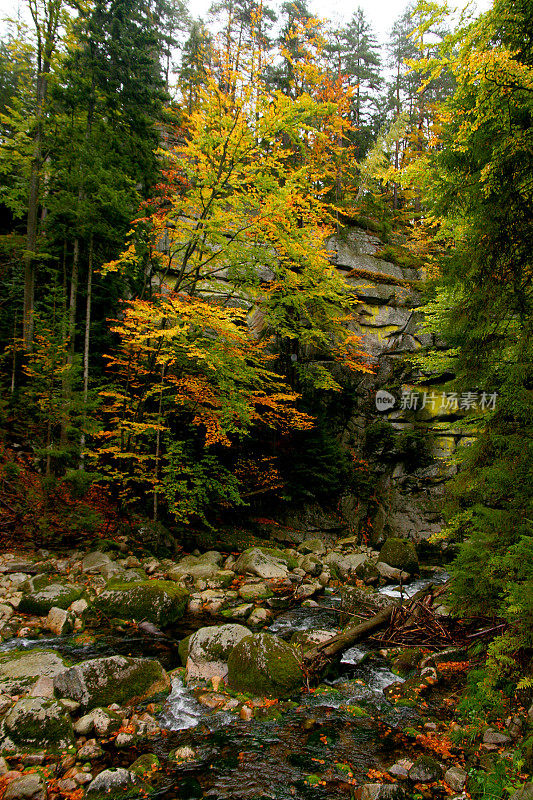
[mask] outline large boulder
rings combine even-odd
[[[411,575],[419,573],[419,565],[418,558],[414,544],[409,540],[392,537],[386,540],[380,552],[379,561],[406,572]]]
[[[28,581],[21,587],[23,592],[19,607],[20,612],[41,616],[46,616],[52,608],[67,609],[72,603],[81,598],[84,588],[51,578],[45,575],[41,575]]]
[[[228,660],[228,681],[230,686],[237,691],[248,693],[258,696],[285,697],[289,696],[299,689],[303,683],[304,677],[300,663],[294,648],[282,640],[267,633],[262,632],[243,638],[233,649]]]
[[[75,746],[75,740],[72,724],[69,716],[58,702],[40,697],[32,697],[19,700],[6,715],[2,724],[2,749],[7,752],[29,749],[44,749],[55,752],[63,752]]]
[[[219,572],[223,557],[218,551],[209,551],[199,556],[188,555],[184,557],[174,566],[169,570],[168,575],[169,579],[179,581],[185,578],[190,577],[195,580],[202,579],[209,579]]]
[[[46,784],[42,775],[38,773],[27,773],[13,779],[8,785],[3,796],[3,800],[44,800],[47,796]]]
[[[146,795],[146,792],[142,792],[143,787],[138,781],[137,777],[129,770],[122,768],[112,768],[101,771],[97,776],[89,785],[87,789],[87,794],[93,797],[118,798],[122,798],[126,800],[130,798],[138,798]]]
[[[101,611],[108,617],[140,621],[147,620],[159,626],[167,626],[181,618],[185,612],[187,606],[188,592],[171,581],[148,580],[137,582],[125,582],[111,581],[103,592],[95,598],[94,603],[95,608]]]
[[[229,656],[234,647],[245,637],[251,634],[250,629],[238,624],[228,624],[220,626],[204,627],[196,631],[188,640],[188,651],[186,661],[186,678],[188,682],[201,679],[207,680],[215,676],[225,677],[228,671],[227,662]]]
[[[252,573],[264,579],[274,579],[287,577],[288,569],[287,561],[280,555],[268,552],[264,549],[256,548],[251,548],[242,553],[237,560],[233,568],[237,573],[241,574]]]
[[[57,695],[79,702],[85,711],[97,707],[106,707],[114,703],[123,704],[151,699],[161,694],[169,694],[171,687],[171,680],[158,661],[149,659],[135,658],[127,658],[120,655],[104,658],[98,658],[79,663],[55,676],[54,687]]]
[[[114,563],[108,554],[98,551],[90,552],[82,559],[81,566],[83,572],[87,574],[101,574],[102,569],[107,570]]]
[[[27,691],[35,683],[36,677],[44,677],[53,678],[67,668],[68,664],[59,654],[53,651],[38,649],[24,652],[1,654],[0,659],[0,694],[17,694]]]

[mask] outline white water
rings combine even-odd
[[[179,677],[174,677],[172,681],[172,690],[165,703],[160,719],[162,726],[171,730],[183,730],[197,726],[201,720],[206,717],[206,709],[200,705],[190,691]]]

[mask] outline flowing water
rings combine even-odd
[[[389,741],[388,730],[405,725],[417,712],[412,709],[394,707],[384,698],[383,689],[400,678],[388,669],[383,658],[369,646],[362,644],[347,649],[337,667],[316,690],[302,693],[294,702],[278,704],[272,718],[272,709],[256,709],[254,719],[248,722],[228,712],[212,711],[198,703],[193,693],[176,677],[159,719],[166,735],[143,748],[166,759],[174,749],[186,746],[194,751],[194,756],[180,765],[170,762],[161,779],[156,795],[166,800],[191,800],[196,797],[217,800],[309,800],[345,800],[352,795],[353,779],[360,783],[368,781],[367,771],[387,767],[396,756]],[[89,645],[77,644],[66,638],[16,639],[0,644],[0,652],[44,647],[57,650],[73,661],[114,654],[157,658],[168,670],[180,665],[175,642],[140,636],[119,636],[105,635]],[[319,605],[280,612],[270,627],[270,632],[288,640],[294,632],[315,629],[338,630],[340,597],[327,593]],[[445,581],[445,572],[428,579],[421,579],[401,589],[402,596],[411,596],[427,583]],[[186,619],[175,634],[177,639],[208,622],[196,619]],[[105,764],[126,765],[133,759],[109,748]],[[386,586],[380,592],[395,597],[400,595],[399,587]],[[224,621],[210,617],[208,624],[220,624]]]

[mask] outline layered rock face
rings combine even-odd
[[[360,301],[359,313],[351,328],[362,337],[362,350],[369,354],[375,374],[362,376],[355,388],[355,400],[350,417],[342,433],[345,444],[361,451],[370,464],[376,479],[376,503],[362,507],[353,497],[356,529],[363,519],[370,519],[370,539],[374,545],[390,537],[410,538],[418,541],[427,539],[443,526],[439,509],[444,483],[455,470],[449,460],[461,436],[451,426],[459,414],[438,386],[428,386],[409,360],[409,355],[427,347],[444,346],[423,329],[423,316],[419,310],[422,298],[419,289],[424,271],[398,265],[382,258],[384,246],[376,236],[359,228],[351,228],[331,240],[332,260],[349,285],[353,287]],[[350,517],[350,498],[346,498],[344,514]]]

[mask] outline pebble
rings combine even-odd
[[[247,706],[242,706],[239,713],[240,718],[245,721],[249,721],[253,718],[253,713],[252,709]]]

